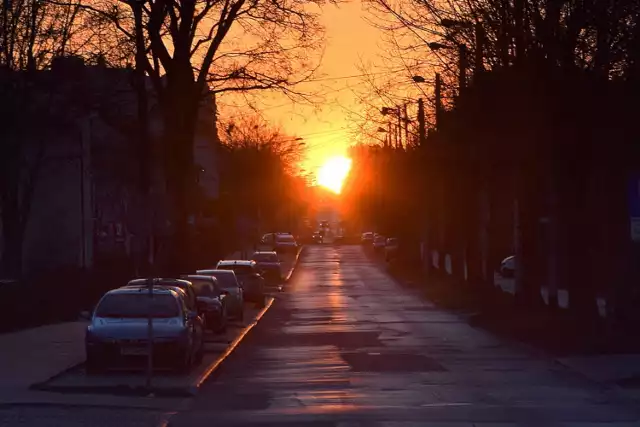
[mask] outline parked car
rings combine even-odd
[[[373,241],[373,248],[376,253],[378,253],[383,252],[386,245],[386,237],[381,235],[376,235]]]
[[[287,253],[296,252],[299,246],[295,239],[293,235],[289,233],[279,232],[274,233],[269,233],[264,235],[261,240],[262,244],[270,246],[272,250],[278,253]]]
[[[386,261],[390,261],[396,256],[398,251],[399,243],[397,238],[387,238],[385,245],[384,251],[385,253],[385,259]]]
[[[230,270],[234,271],[244,291],[244,295],[245,301],[253,302],[263,307],[265,300],[264,286],[266,280],[261,276],[256,262],[247,260],[223,260],[218,262],[217,267],[218,270]]]
[[[244,314],[244,291],[234,271],[230,270],[203,269],[201,270],[197,270],[196,274],[201,275],[205,275],[215,277],[218,281],[218,283],[222,290],[227,292],[225,298],[225,302],[228,314],[234,319],[243,320]]]
[[[226,331],[227,325],[227,312],[225,298],[228,293],[220,288],[216,277],[204,275],[185,275],[180,277],[191,282],[196,293],[198,309],[204,314],[205,324],[205,328],[217,333],[221,333]]]
[[[258,251],[253,253],[250,259],[256,262],[258,268],[267,282],[279,283],[282,279],[281,263],[276,252],[274,251]]]
[[[513,278],[515,274],[515,256],[511,256],[507,257],[502,261],[498,270],[502,277],[507,278]]]
[[[109,367],[126,363],[135,359],[145,359],[148,355],[148,324],[149,308],[152,319],[153,331],[153,352],[154,362],[158,365],[166,364],[181,372],[187,372],[194,362],[199,363],[202,359],[204,350],[202,324],[197,313],[188,309],[183,296],[178,291],[161,286],[153,288],[151,298],[147,288],[137,287],[124,287],[107,292],[98,303],[91,317],[91,322],[86,331],[85,342],[87,371],[91,373],[99,372]]]

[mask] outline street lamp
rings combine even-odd
[[[466,79],[467,57],[467,45],[461,42],[458,46],[459,74],[458,79],[459,91],[462,92],[466,86]],[[428,44],[429,48],[435,51],[442,49],[455,49],[452,46],[436,42],[432,42]]]
[[[443,19],[440,23],[441,26],[452,29],[457,28],[474,28],[474,35],[476,47],[475,52],[475,69],[476,75],[484,70],[484,66],[483,53],[486,36],[482,22],[478,21],[474,22],[463,20]]]

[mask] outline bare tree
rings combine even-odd
[[[203,95],[276,89],[295,99],[309,99],[294,89],[295,84],[304,81],[313,75],[317,64],[314,54],[320,51],[323,30],[318,21],[319,6],[326,0],[305,1],[299,0],[265,1],[259,0],[193,0],[182,2],[167,2],[163,0],[104,0],[85,5],[86,9],[107,20],[135,45],[136,35],[143,35],[146,58],[144,70],[151,80],[162,108],[164,121],[165,175],[175,210],[172,214],[174,229],[176,254],[181,253],[184,245],[186,218],[185,189],[191,184],[187,178],[191,163],[192,147],[198,111]]]
[[[241,206],[244,211],[258,216],[265,225],[274,225],[278,218],[290,216],[298,207],[303,172],[300,167],[300,162],[304,153],[304,145],[300,138],[287,135],[277,127],[270,124],[257,116],[248,116],[244,117],[234,117],[222,120],[223,142],[225,149],[225,159],[223,171],[223,186],[228,194],[234,195],[232,205]]]

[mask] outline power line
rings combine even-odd
[[[305,83],[325,81],[338,80],[356,78],[364,77],[374,75],[389,74],[393,74],[402,71],[407,71],[403,68],[401,69],[383,71],[379,72],[365,73],[354,75],[341,76],[311,79],[300,82],[300,84]]]

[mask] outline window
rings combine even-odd
[[[277,241],[280,242],[290,243],[295,242],[295,240],[293,236],[289,235],[281,235],[277,237]]]
[[[100,317],[115,318],[147,318],[149,311],[151,305],[151,313],[153,318],[167,318],[178,317],[180,313],[177,302],[173,295],[167,294],[155,294],[150,298],[148,293],[144,292],[139,294],[113,294],[105,296],[96,309],[96,316]]]
[[[276,254],[270,253],[254,253],[251,259],[257,262],[278,262],[278,257]]]
[[[212,276],[217,278],[220,287],[224,289],[228,289],[237,288],[238,286],[236,279],[234,275],[229,273],[215,272],[217,273],[211,273]]]
[[[200,279],[190,278],[190,280],[194,286],[195,292],[197,296],[208,297],[214,297],[219,295],[219,289],[216,289],[216,286],[211,281],[204,279]]]
[[[233,270],[236,274],[237,275],[248,275],[254,273],[254,269],[253,266],[249,265],[222,265],[217,268],[224,270]]]

